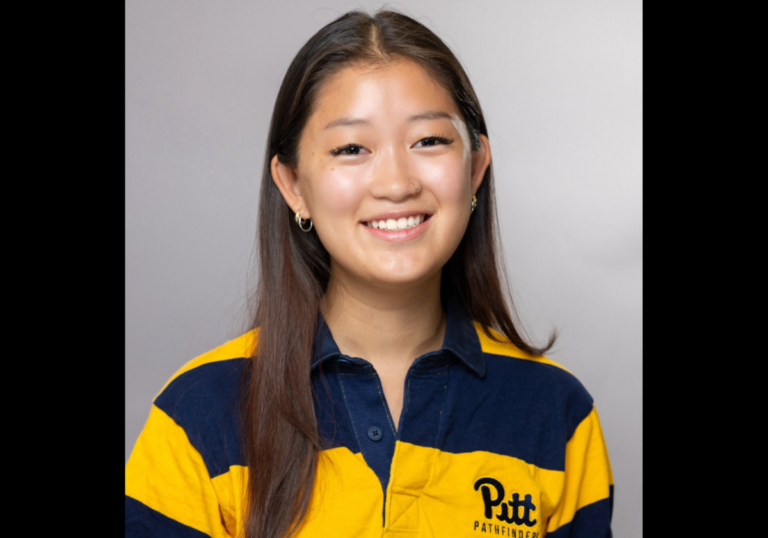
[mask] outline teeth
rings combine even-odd
[[[425,215],[420,215],[400,218],[396,220],[395,219],[391,219],[375,221],[371,221],[366,224],[368,226],[376,229],[391,230],[399,230],[411,228],[420,224],[425,220]]]

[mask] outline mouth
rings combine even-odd
[[[397,218],[388,218],[374,219],[366,222],[362,222],[362,224],[370,228],[390,231],[403,230],[413,228],[430,219],[431,215],[426,213],[422,213],[420,214],[414,214]]]

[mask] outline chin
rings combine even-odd
[[[369,276],[370,280],[387,285],[410,284],[414,284],[428,281],[440,272],[441,266],[437,267],[431,266],[427,267],[423,266],[417,267],[412,264],[395,263],[387,266],[379,266],[377,271],[373,274]]]
[[[391,287],[401,285],[411,285],[425,283],[438,276],[446,260],[442,261],[442,256],[435,256],[434,253],[418,255],[391,252],[386,254],[370,255],[366,259],[348,257],[342,260],[331,255],[332,259],[332,273],[338,270],[338,276],[344,279],[348,277],[359,284],[367,283],[374,287]]]

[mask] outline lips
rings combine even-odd
[[[381,240],[392,243],[399,243],[408,242],[420,236],[426,229],[429,225],[432,215],[433,214],[421,212],[401,212],[395,213],[381,214],[359,223],[373,236]]]

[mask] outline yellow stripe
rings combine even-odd
[[[383,498],[380,482],[360,453],[354,454],[347,448],[341,447],[321,452],[318,458],[317,476],[307,513],[298,532],[298,536],[309,536],[323,538],[336,538],[379,537],[381,532],[381,518]],[[232,466],[228,472],[213,478],[212,483],[217,495],[225,527],[231,536],[238,536],[242,529],[248,480],[248,469],[244,466]]]
[[[589,415],[580,423],[566,446],[565,481],[563,496],[559,509],[552,515],[547,531],[552,532],[573,520],[574,515],[580,508],[609,497],[609,486],[613,484],[613,480],[609,461],[596,408],[593,408]]]
[[[155,397],[155,398],[175,379],[186,372],[204,364],[244,357],[249,357],[253,355],[257,342],[259,329],[257,328],[229,341],[214,349],[193,359],[180,368],[165,384]]]
[[[419,532],[418,536],[463,536],[480,531],[473,524],[504,525],[509,529],[542,533],[547,521],[560,502],[564,479],[564,472],[542,469],[517,458],[481,451],[454,454],[398,441],[388,492],[386,532]],[[489,520],[484,517],[484,505],[481,492],[474,489],[475,482],[482,477],[493,477],[505,487],[504,500],[512,500],[512,493],[518,493],[522,500],[529,493],[536,510],[531,513],[531,519],[537,520],[533,527],[503,523],[495,516],[501,507],[494,508],[494,516]]]
[[[438,450],[396,441],[396,446],[392,462],[386,500],[387,505],[385,511],[386,517],[385,526],[388,531],[406,531],[419,529],[420,511],[417,501],[428,481],[435,459],[439,453]]]
[[[361,537],[372,538],[381,536],[381,524],[383,495],[380,482],[373,471],[368,467],[361,453],[353,454],[348,448],[340,447],[321,452],[318,458],[317,476],[307,513],[296,536],[311,536],[317,538],[356,538]],[[217,495],[223,521],[229,535],[237,537],[242,530],[248,481],[248,469],[244,466],[231,466],[229,471],[212,479],[213,487]]]
[[[308,512],[297,535],[321,538],[372,538],[384,535],[451,536],[479,532],[474,522],[536,533],[541,536],[571,521],[577,509],[607,497],[612,478],[597,414],[594,409],[576,430],[566,449],[566,472],[543,469],[519,459],[482,451],[454,454],[398,441],[387,494],[386,525],[381,529],[382,494],[380,482],[361,456],[342,447],[322,452]],[[228,472],[209,481],[201,458],[185,439],[168,442],[165,458],[157,457],[158,449],[148,450],[154,460],[148,463],[138,443],[127,468],[126,493],[174,519],[213,536],[237,536],[242,530],[248,471],[245,466],[232,466]],[[530,515],[536,522],[533,527],[506,523],[498,520],[499,505],[490,520],[485,518],[481,492],[474,489],[474,483],[482,477],[493,477],[505,487],[505,501],[517,492],[522,500],[529,493],[536,508]],[[165,424],[168,430],[179,426]],[[166,415],[163,421],[172,422]]]
[[[320,452],[317,473],[306,517],[302,522],[297,535],[318,538],[380,538],[382,530],[382,509],[384,500],[380,481],[364,460],[361,454],[353,454],[348,448],[340,447]]]
[[[246,497],[248,473],[247,467],[238,465],[234,465],[229,468],[229,471],[212,479],[212,484],[217,496],[223,521],[227,531],[232,536],[238,536],[242,529],[242,523],[244,520],[244,500]]]
[[[184,430],[160,409],[153,405],[147,422],[135,445],[126,466],[125,494],[172,519],[216,538],[228,535],[221,521],[218,500],[201,455],[191,446]]]
[[[474,322],[483,353],[487,353],[507,356],[529,360],[558,367],[570,373],[568,369],[544,356],[534,356],[522,350],[512,343],[503,335],[489,326],[490,333],[502,342],[496,341],[486,335],[481,324],[477,322]]]

